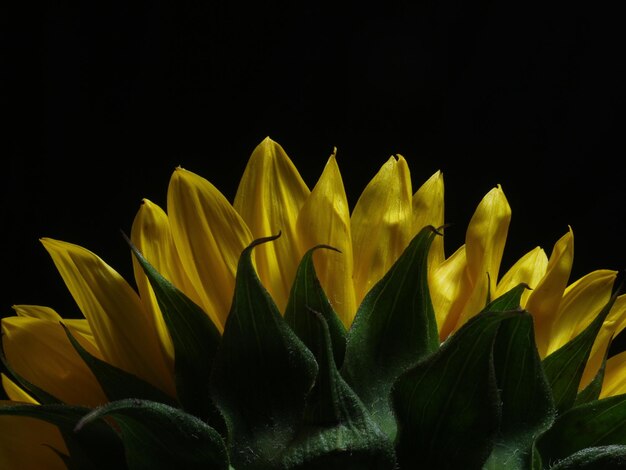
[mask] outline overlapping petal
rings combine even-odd
[[[573,261],[574,245],[573,233],[571,227],[555,244],[549,259],[545,275],[528,297],[525,308],[534,318],[537,348],[541,357],[545,357],[549,346],[553,323],[570,276]]]
[[[37,470],[41,469],[50,470],[63,470],[67,468],[61,457],[53,449],[67,455],[67,449],[63,439],[57,427],[46,422],[33,418],[17,416],[0,416],[0,468],[11,469]],[[14,402],[0,401],[0,406],[14,405]]]
[[[524,255],[504,274],[498,283],[494,297],[494,299],[504,294],[516,286],[522,283],[526,284],[530,288],[522,294],[520,301],[521,305],[524,306],[532,289],[534,289],[545,275],[548,263],[548,258],[544,250],[540,247],[536,247]]]
[[[122,276],[91,251],[76,245],[44,237],[42,241],[74,299],[87,320],[94,335],[98,349],[106,361],[144,379],[170,394],[174,393],[173,379],[169,373],[157,334],[137,294]]]
[[[201,300],[200,304],[218,328],[222,330],[231,305],[237,264],[242,251],[252,240],[252,234],[241,217],[223,195],[208,181],[194,173],[178,167],[171,176],[167,197],[167,209],[173,238],[184,268]]]
[[[34,318],[60,323],[63,323],[68,326],[74,336],[79,335],[90,343],[92,346],[86,346],[87,350],[97,357],[101,358],[101,355],[97,348],[94,335],[86,319],[63,319],[54,309],[45,306],[29,305],[14,305],[13,308],[17,315],[21,317]]]
[[[66,403],[87,406],[97,406],[106,402],[106,397],[96,379],[70,343],[64,330],[58,322],[24,317],[9,317],[2,320],[3,346],[7,360],[13,370],[28,381]],[[95,353],[90,343],[79,338],[81,345]]]
[[[607,360],[604,378],[600,395],[601,398],[618,395],[626,393],[626,350],[611,357]]]
[[[567,287],[552,321],[552,330],[546,354],[548,355],[561,347],[575,337],[590,324],[608,302],[617,273],[610,270],[599,270],[589,273]]]
[[[596,338],[589,357],[581,382],[581,388],[583,388],[592,381],[598,371],[599,371],[608,349],[613,338],[622,332],[626,326],[626,293],[616,298],[616,299]]]
[[[355,205],[351,218],[353,249],[356,254],[354,261],[354,285],[357,304],[359,304],[365,295],[378,280],[385,274],[407,246],[413,233],[412,189],[409,169],[406,160],[401,156],[390,158],[381,168],[365,188]]]
[[[446,337],[457,329],[470,318],[482,310],[490,297],[496,290],[496,284],[511,217],[511,210],[503,191],[499,185],[487,193],[480,202],[470,221],[466,234],[465,247],[466,264],[457,296],[446,315],[445,322],[441,328],[440,336]]]
[[[438,327],[440,340],[446,339],[451,332],[454,325],[453,321],[447,322],[450,312],[458,309],[457,305],[459,301],[461,291],[463,287],[466,264],[466,256],[465,245],[463,245],[448,258],[433,270],[432,275],[429,275],[429,288]]]
[[[149,200],[144,199],[134,219],[131,230],[131,240],[141,253],[156,270],[200,306],[202,300],[183,268],[183,264],[177,251],[174,243],[167,215],[163,209]],[[140,297],[158,334],[161,345],[168,359],[168,366],[172,369],[174,352],[171,339],[158,305],[154,292],[144,272],[137,259],[133,256],[133,271]]]
[[[234,207],[248,226],[254,238],[267,237],[281,232],[282,236],[273,242],[261,245],[255,251],[256,269],[259,277],[272,296],[280,311],[284,311],[299,261],[303,253],[300,248],[296,231],[296,223],[299,212],[310,192],[294,165],[280,145],[267,137],[254,150],[248,162],[234,199]]]
[[[40,404],[17,384],[6,376],[5,374],[0,374],[1,378],[2,386],[8,398],[13,401],[26,403],[31,404]]]
[[[340,254],[331,250],[318,250],[314,255],[315,268],[321,284],[332,305],[347,328],[351,324],[357,308],[353,281],[353,254],[350,224],[350,214],[347,197],[334,152],[329,159],[320,178],[300,211],[297,222],[297,236],[300,243],[300,249],[303,253],[316,245],[325,244],[340,250]]]

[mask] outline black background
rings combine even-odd
[[[623,74],[623,43],[618,14],[602,2],[483,1],[426,0],[370,3],[258,2],[82,2],[80,6],[61,1],[27,12],[23,24],[5,16],[5,80],[2,108],[8,120],[8,153],[3,161],[1,263],[5,276],[0,295],[1,315],[10,315],[12,304],[48,304],[64,316],[75,316],[78,311],[38,239],[45,236],[76,243],[94,251],[130,280],[132,260],[119,230],[128,231],[143,196],[164,207],[169,176],[178,164],[207,178],[231,200],[250,152],[267,135],[283,146],[312,188],[334,146],[338,147],[338,160],[351,205],[369,180],[388,157],[399,152],[408,160],[415,189],[439,168],[445,173],[448,255],[462,243],[467,223],[480,199],[496,184],[502,184],[513,213],[502,269],[538,244],[550,252],[555,241],[573,226],[576,247],[572,280],[598,267],[622,270],[626,265],[626,210],[624,204]]]

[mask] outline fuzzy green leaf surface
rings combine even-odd
[[[109,403],[92,411],[81,419],[77,426],[78,431],[92,423],[107,417],[115,419],[111,429],[117,429],[124,445],[126,460],[129,470],[169,470],[179,468],[188,470],[205,469],[226,470],[230,467],[225,443],[217,431],[198,418],[181,410],[161,403],[132,399],[126,399]]]
[[[610,446],[593,447],[582,450],[550,467],[550,470],[621,470],[626,469],[626,446],[622,445],[608,445]]]
[[[251,252],[256,244],[273,241],[276,237],[256,240],[243,251],[239,261],[231,310],[226,323],[221,344],[215,359],[212,377],[212,395],[226,421],[228,432],[228,441],[233,467],[240,469],[261,469],[278,468],[278,460],[302,422],[306,396],[313,387],[318,368],[313,355],[286,323],[266,289],[262,285],[252,265]]]
[[[380,281],[368,292],[358,309],[355,319],[348,333],[345,359],[341,372],[346,381],[362,400],[378,424],[391,439],[395,439],[397,425],[391,405],[391,389],[398,377],[428,355],[437,350],[439,339],[435,317],[427,282],[428,272],[427,261],[429,249],[436,233],[432,227],[424,227],[414,238],[396,262]]]
[[[315,385],[308,397],[304,423],[283,457],[284,469],[312,470],[322,468],[326,470],[394,470],[395,466],[395,454],[392,443],[378,427],[369,414],[360,400],[344,380],[337,369],[332,349],[332,342],[329,328],[323,314],[309,313],[315,323],[311,323],[307,329],[308,338],[313,344],[311,346],[319,366],[319,371]]]
[[[612,445],[626,445],[626,395],[618,395],[590,402],[571,408],[558,417],[552,427],[539,439],[537,446],[544,462],[556,462],[566,458],[575,453],[591,447],[598,447]]]
[[[534,443],[537,437],[552,425],[556,413],[550,387],[542,368],[541,360],[536,348],[533,319],[528,313],[522,310],[520,304],[521,296],[528,286],[522,283],[513,288],[487,305],[484,312],[517,312],[500,324],[493,347],[494,367],[502,407],[502,411],[499,429],[494,448],[484,468],[495,470],[505,468],[513,470],[532,468]]]
[[[501,323],[513,315],[508,312],[486,312],[473,317],[443,344],[441,348],[402,376],[395,385],[393,394],[399,429],[396,450],[400,468],[433,468],[442,469],[481,468],[491,453],[500,421],[501,409],[492,355],[494,339]]]
[[[313,253],[318,249],[335,249],[329,246],[321,245],[308,250],[303,257],[297,270],[284,316],[286,322],[309,349],[313,350],[318,341],[319,331],[319,320],[310,312],[317,312],[321,314],[327,324],[332,343],[332,347],[335,363],[340,366],[343,362],[346,344],[346,330],[338,316],[332,307],[321,285],[316,273],[313,260]]]
[[[503,321],[499,328],[494,345],[494,366],[502,407],[500,427],[487,468],[526,469],[531,467],[533,455],[533,446],[536,439],[551,426],[554,421],[556,413],[550,387],[543,371],[540,358],[536,348],[532,317],[526,312],[521,312],[508,319]]]

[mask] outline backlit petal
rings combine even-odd
[[[621,333],[626,327],[626,294],[621,294],[623,295],[618,296],[605,323],[612,321],[614,322],[613,329],[613,335],[617,335]]]
[[[168,393],[173,394],[173,377],[169,374],[157,335],[137,294],[123,278],[100,258],[85,248],[65,242],[46,238],[41,241],[50,254],[65,283],[77,304],[89,323],[99,350],[106,361],[146,380]]]
[[[590,324],[609,300],[617,272],[609,270],[598,270],[584,276],[566,288],[557,312],[552,324],[552,332],[546,354],[550,354],[571,340]]]
[[[437,171],[416,191],[412,198],[413,225],[414,223],[413,234],[417,234],[424,226],[431,225],[436,228],[441,228],[444,224],[444,185],[443,174],[441,171]],[[432,268],[439,265],[444,259],[444,237],[436,236],[432,243],[429,254],[429,266]]]
[[[626,324],[626,293],[616,299],[610,311],[597,336],[593,346],[581,381],[580,388],[582,389],[591,382],[599,370],[603,359],[612,339],[618,335],[624,328]]]
[[[281,146],[267,137],[253,151],[246,167],[235,197],[233,206],[247,224],[254,238],[266,237],[281,232],[281,237],[270,243],[266,243],[255,248],[256,269],[260,279],[272,296],[280,311],[284,311],[298,264],[303,253],[300,252],[296,230],[296,223],[299,211],[310,192],[294,165]]]
[[[223,195],[207,180],[187,170],[177,167],[170,180],[167,198],[167,210],[173,237],[184,268],[201,300],[201,305],[219,329],[222,330],[231,305],[237,264],[242,251],[252,240],[252,235],[241,217]]]
[[[604,378],[601,391],[600,398],[618,395],[626,393],[626,351],[617,354],[611,357],[607,360]]]
[[[480,202],[469,223],[465,240],[465,248],[467,260],[467,264],[457,305],[451,310],[447,322],[457,317],[453,332],[473,316],[480,312],[485,306],[490,296],[492,297],[496,290],[496,284],[511,217],[511,210],[503,191],[499,185],[487,193]]]
[[[535,329],[535,334],[538,350],[541,357],[545,357],[548,349],[553,322],[556,317],[562,297],[568,282],[572,267],[574,247],[573,233],[571,229],[556,242],[549,260],[545,275],[528,297],[525,308],[534,317]]]
[[[429,275],[429,288],[439,330],[441,341],[445,340],[449,335],[456,324],[457,317],[448,319],[451,311],[454,312],[458,310],[457,304],[459,300],[466,268],[466,259],[465,246],[462,246],[451,256],[433,270]]]
[[[159,206],[144,198],[131,227],[131,241],[154,268],[162,275],[196,303],[200,305],[201,301],[194,287],[182,267],[182,263],[174,244],[167,215]],[[149,313],[149,317],[158,333],[161,345],[168,359],[168,365],[172,372],[174,352],[171,338],[157,302],[156,297],[145,273],[134,255],[132,259],[135,279],[141,300]]]
[[[74,336],[79,334],[92,345],[87,349],[98,357],[102,357],[97,347],[93,333],[86,319],[63,319],[54,309],[45,306],[29,305],[14,305],[13,308],[17,315],[23,317],[34,318],[52,321],[57,323],[62,322],[70,328]]]
[[[15,372],[30,382],[64,402],[77,405],[96,406],[106,402],[106,398],[96,379],[70,343],[63,328],[57,322],[23,317],[7,317],[2,320],[3,346],[8,363]],[[77,338],[85,348],[91,348],[90,344]]]
[[[315,268],[322,286],[335,310],[347,328],[351,325],[356,311],[356,302],[352,278],[353,272],[353,256],[350,226],[350,214],[347,197],[334,153],[328,161],[320,178],[301,210],[297,222],[298,237],[301,243],[301,251],[303,252],[319,244],[329,245],[341,251],[341,253],[325,249],[318,250],[314,255]]]
[[[52,449],[56,449],[66,455],[68,452],[61,434],[56,426],[37,419],[27,417],[2,415],[0,419],[0,468],[8,470],[65,470],[66,466],[63,461]],[[14,405],[14,403],[6,401],[1,401],[0,406]]]
[[[14,401],[32,404],[40,404],[17,384],[6,376],[5,374],[1,374],[2,385],[7,397]]]
[[[524,290],[521,299],[521,305],[524,306],[529,295],[532,289],[536,287],[545,274],[548,263],[548,258],[543,249],[537,246],[518,260],[501,279],[498,283],[495,294],[492,298],[497,298],[521,283],[527,284],[531,290]]]
[[[386,273],[408,245],[413,231],[412,216],[412,195],[410,174],[408,166],[402,155],[397,158],[391,157],[382,167],[366,187],[359,198],[352,213],[351,222],[354,257],[354,281],[357,305],[378,280]]]

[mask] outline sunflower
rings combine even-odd
[[[621,445],[626,434],[574,445],[566,420],[621,397],[626,391],[626,353],[606,358],[611,339],[626,327],[626,296],[614,294],[617,272],[600,268],[570,283],[575,238],[570,227],[554,245],[549,256],[540,246],[532,249],[501,275],[500,268],[512,212],[501,186],[494,187],[480,201],[468,225],[464,244],[446,257],[443,174],[437,171],[414,192],[407,162],[401,155],[389,158],[364,189],[351,211],[334,151],[311,191],[282,147],[267,137],[253,150],[232,203],[206,179],[180,166],[173,171],[167,193],[167,210],[144,198],[129,231],[135,287],[89,249],[61,240],[41,238],[83,317],[68,319],[46,306],[14,305],[16,315],[2,319],[3,360],[9,373],[1,377],[8,399],[0,409],[0,462],[3,468],[73,468],[116,460],[131,468],[164,468],[179,461],[191,468],[213,462],[215,468],[365,468],[409,468],[422,462],[452,467],[455,461],[477,466],[516,460],[523,469],[531,462],[577,461],[579,451],[608,444],[591,456],[602,463],[625,455]],[[457,457],[441,451],[453,438],[467,440]],[[511,372],[517,352],[524,362],[517,377]],[[189,434],[206,445],[189,447]],[[506,384],[530,380],[529,388]],[[163,450],[155,444],[166,439],[170,448]],[[518,445],[513,454],[503,450]]]

